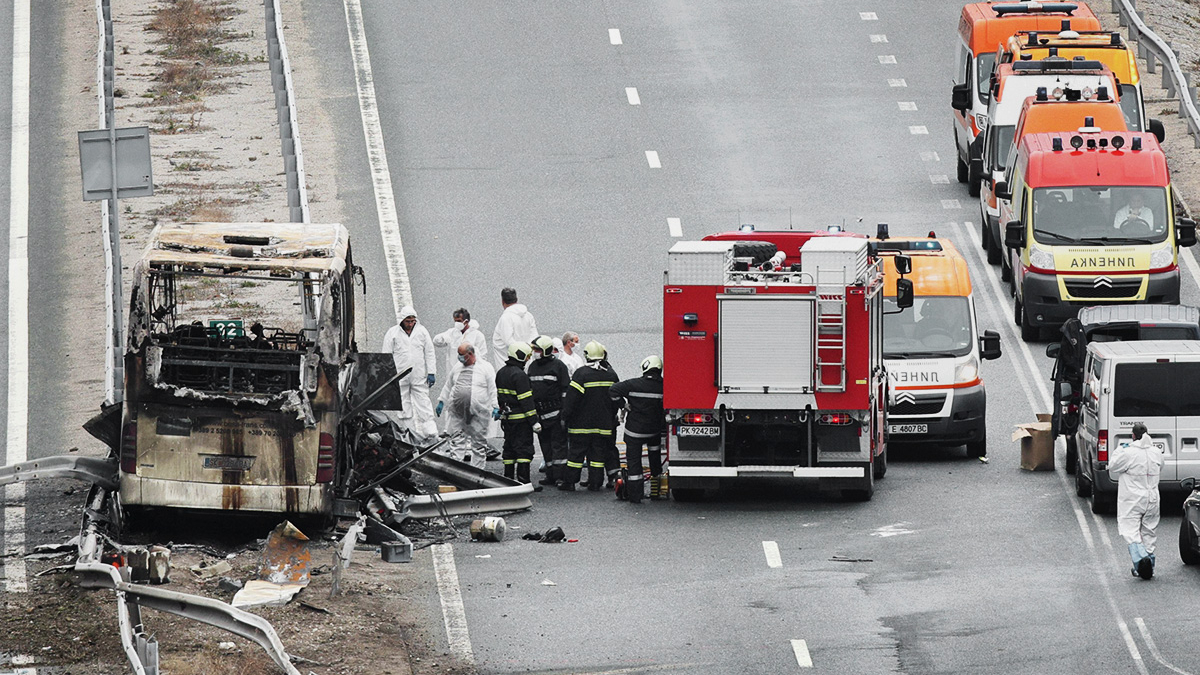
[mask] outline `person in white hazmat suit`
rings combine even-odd
[[[419,322],[412,306],[404,306],[400,312],[401,322],[389,329],[383,339],[382,351],[392,354],[398,373],[411,367],[412,371],[398,383],[401,392],[403,409],[398,415],[417,443],[425,443],[437,436],[437,430],[429,392],[436,379],[436,360],[433,342],[427,330]]]
[[[508,358],[508,348],[513,343],[530,343],[540,335],[534,318],[525,305],[519,303],[516,291],[511,288],[504,288],[501,292],[501,298],[504,309],[492,335],[492,361],[497,370],[504,366]]]
[[[1133,566],[1132,574],[1146,580],[1152,578],[1155,562],[1156,529],[1160,518],[1159,480],[1163,461],[1162,453],[1153,443],[1144,424],[1138,422],[1132,428],[1133,443],[1121,443],[1107,466],[1110,476],[1119,477],[1118,488],[1117,515],[1118,531],[1127,542]]]
[[[499,412],[495,379],[496,371],[489,363],[479,358],[473,346],[465,342],[458,346],[457,359],[446,384],[442,388],[436,410],[437,415],[447,414],[447,433],[462,432],[462,436],[453,439],[449,445],[448,456],[483,469],[488,446],[487,435],[489,423],[499,417]]]
[[[488,351],[487,341],[479,327],[478,321],[472,319],[468,309],[460,308],[453,312],[453,326],[447,330],[434,336],[433,341],[434,346],[443,353],[443,364],[446,372],[452,370],[457,360],[457,350],[460,344],[465,342],[470,344],[474,347],[477,358],[485,359]]]

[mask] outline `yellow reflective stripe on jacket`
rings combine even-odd
[[[575,388],[577,390],[581,393],[585,393],[584,388],[584,387],[577,382],[573,381],[571,383],[571,387]]]
[[[588,382],[584,386],[589,388],[594,387],[611,387],[614,383],[607,380],[600,381]]]
[[[516,396],[517,392],[514,390],[502,388],[497,388],[497,394],[504,394]]]
[[[521,400],[532,397],[532,391],[527,391],[520,394],[515,394],[518,400]]]
[[[610,429],[596,429],[598,428],[582,429],[568,428],[567,432],[570,434],[593,434],[611,436],[614,432]]]
[[[504,419],[509,420],[515,420],[524,419],[536,415],[536,411],[525,411],[527,412],[513,413],[509,413],[505,415]]]

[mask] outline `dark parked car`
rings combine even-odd
[[[1195,478],[1187,478],[1181,481],[1181,486],[1190,492],[1183,505],[1183,517],[1181,521],[1179,537],[1179,543],[1180,557],[1185,565],[1195,565],[1200,564],[1200,491]]]

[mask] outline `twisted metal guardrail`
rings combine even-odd
[[[281,25],[279,0],[264,0],[269,64],[274,91],[280,132],[282,155],[284,160],[290,217],[293,222],[309,223],[310,219],[302,149],[298,129],[294,90],[291,75],[291,67]]]
[[[1181,69],[1178,59],[1170,45],[1150,29],[1136,11],[1136,0],[1111,0],[1112,11],[1118,15],[1120,25],[1128,29],[1131,42],[1136,42],[1139,56],[1147,62],[1147,72],[1156,73],[1156,62],[1162,63],[1164,67],[1163,86],[1169,96],[1179,98],[1179,116],[1186,121],[1190,135],[1193,137],[1194,147],[1200,148],[1200,111],[1197,104],[1197,88],[1191,85],[1190,76]]]
[[[119,322],[121,301],[116,295],[120,280],[121,270],[116,262],[120,252],[113,245],[119,245],[116,220],[117,214],[108,199],[100,201],[105,267],[106,338],[105,381],[105,401],[109,404],[120,402],[121,394],[118,388],[123,386],[123,373],[118,371],[119,359],[113,357],[123,346],[121,342],[122,328]],[[109,129],[115,127],[114,103],[115,71],[114,33],[110,0],[96,0],[96,11],[98,34],[96,75],[99,129]]]

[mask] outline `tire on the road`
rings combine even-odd
[[[752,259],[754,264],[760,264],[769,260],[777,252],[777,248],[775,244],[769,242],[747,241],[739,241],[733,243],[733,257],[747,257]]]
[[[967,442],[966,447],[968,457],[975,458],[987,457],[987,435],[985,429],[982,437],[976,440]]]
[[[1091,496],[1092,488],[1090,481],[1085,476],[1084,468],[1081,464],[1076,466],[1075,477],[1075,491],[1077,496],[1083,498],[1087,498]]]
[[[883,451],[875,460],[873,464],[873,469],[874,478],[877,480],[884,478],[887,472],[887,451],[886,447]]]
[[[1197,543],[1193,538],[1191,533],[1190,522],[1185,513],[1180,525],[1179,540],[1179,549],[1182,562],[1186,565],[1196,565],[1200,564],[1200,553],[1197,553]]]
[[[1066,452],[1065,461],[1065,472],[1069,475],[1076,474],[1078,467],[1078,452],[1076,440],[1073,434],[1065,437]]]
[[[1090,506],[1092,512],[1096,514],[1107,514],[1114,513],[1116,509],[1116,499],[1117,495],[1113,493],[1099,492],[1093,483]]]

